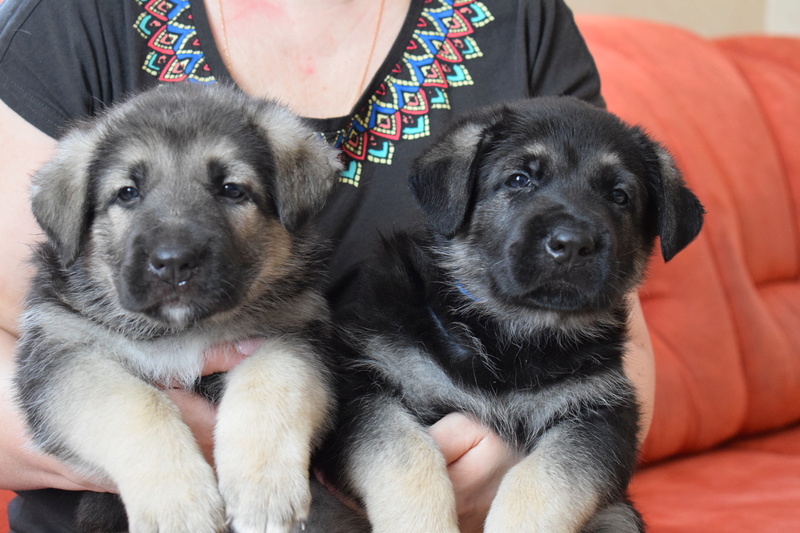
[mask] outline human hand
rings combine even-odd
[[[479,533],[483,531],[483,525],[500,483],[505,473],[522,458],[509,448],[496,434],[460,413],[450,413],[429,428],[429,432],[439,447],[446,461],[449,475],[454,489],[461,533]],[[358,504],[342,494],[326,480],[321,472],[315,470],[316,477],[330,492],[347,506],[361,515],[365,514]]]
[[[505,473],[522,458],[507,446],[497,435],[473,420],[459,413],[450,413],[430,427],[430,433],[440,448],[448,466],[448,472],[454,488],[460,529],[464,533],[482,532],[484,522],[499,485]]]

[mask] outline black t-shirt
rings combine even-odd
[[[407,166],[456,116],[481,106],[524,97],[569,93],[602,106],[597,70],[566,6],[559,0],[412,0],[405,22],[387,58],[350,115],[327,119],[309,119],[310,124],[343,151],[345,166],[338,189],[317,221],[318,229],[335,244],[329,270],[334,284],[356,281],[357,266],[369,254],[379,235],[420,224],[421,216],[408,191]],[[4,0],[0,7],[0,98],[23,118],[52,137],[57,137],[72,120],[91,115],[137,91],[160,83],[232,81],[213,39],[203,4],[200,0]],[[28,500],[52,501],[52,492],[25,493]],[[61,531],[47,526],[29,527],[18,531]]]
[[[376,236],[417,224],[421,217],[408,192],[406,180],[407,165],[456,115],[486,104],[535,95],[572,94],[601,104],[597,71],[566,7],[558,0],[459,1],[454,9],[450,0],[414,0],[395,44],[350,116],[310,120],[311,125],[341,147],[346,159],[340,186],[319,220],[319,228],[336,244],[330,269],[334,280],[369,253]],[[0,10],[0,98],[30,123],[55,138],[74,118],[90,115],[134,92],[156,84],[186,81],[200,83],[231,80],[213,39],[202,1],[98,0],[6,0]]]

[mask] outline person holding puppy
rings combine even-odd
[[[0,487],[26,492],[11,506],[13,531],[68,531],[73,500],[68,490],[115,491],[115,487],[90,479],[47,456],[31,452],[20,414],[12,402],[10,387],[17,319],[28,277],[25,260],[40,231],[31,216],[28,198],[29,177],[53,152],[56,138],[69,121],[99,112],[129,94],[160,83],[233,83],[251,95],[278,99],[305,118],[344,154],[341,184],[317,223],[335,245],[330,263],[332,305],[345,303],[358,283],[358,266],[381,234],[416,226],[422,217],[407,191],[407,166],[453,118],[477,106],[514,98],[567,93],[603,106],[597,70],[566,6],[560,0],[470,1],[428,0],[331,0],[240,2],[229,0],[180,0],[175,2],[74,0],[5,0],[0,6],[0,137],[3,228],[0,294],[0,369],[2,397],[0,404]],[[494,434],[455,412],[430,428],[448,463],[463,531],[480,531],[501,476],[517,460]],[[637,296],[632,294],[631,336],[627,372],[637,388],[643,413],[643,437],[649,424],[653,398],[653,355]],[[169,391],[209,457],[215,413],[205,401],[183,390]],[[223,348],[209,358],[205,373],[226,370],[255,349],[257,339]]]

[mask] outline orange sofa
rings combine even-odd
[[[653,426],[643,449],[642,467],[632,483],[632,496],[652,532],[800,532],[800,39],[748,36],[709,40],[671,26],[632,20],[584,16],[577,21],[598,64],[608,108],[629,122],[641,124],[672,151],[688,182],[707,207],[707,222],[698,240],[668,264],[655,259],[640,294],[656,352],[656,399]]]
[[[637,21],[583,16],[578,22],[598,63],[609,108],[630,122],[642,124],[672,150],[688,181],[708,208],[707,223],[699,239],[667,265],[654,260],[650,277],[641,294],[657,357],[657,393],[653,426],[643,451],[642,466],[632,485],[632,495],[652,532],[800,532],[800,39],[752,37],[707,40],[676,28]],[[0,491],[0,532],[6,531],[4,504],[10,493]]]

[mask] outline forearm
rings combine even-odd
[[[92,488],[101,489],[52,457],[35,452],[26,431],[24,420],[13,399],[12,379],[18,319],[29,273],[26,260],[34,243],[41,231],[36,224],[31,213],[29,200],[30,176],[53,152],[55,141],[26,122],[0,101],[0,158],[4,163],[0,169],[0,187],[4,191],[0,201],[0,226],[7,230],[0,244],[0,334],[0,434],[0,488],[19,490],[49,487],[73,490]]]
[[[655,365],[653,348],[639,298],[637,294],[631,294],[630,336],[624,361],[624,371],[633,384],[637,394],[641,416],[640,421],[639,440],[641,444],[646,437],[652,421],[655,390]]]

